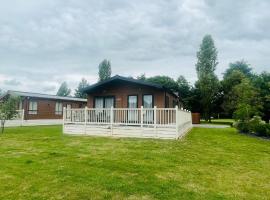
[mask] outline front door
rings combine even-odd
[[[132,95],[128,96],[128,109],[129,107],[128,114],[128,121],[131,122],[137,122],[138,120],[138,109],[137,111],[138,103],[138,97],[135,95]]]
[[[107,109],[113,107],[114,107],[114,97],[96,97],[95,100],[95,109],[96,107],[95,114],[97,119],[95,120],[105,122],[110,122],[110,110]]]
[[[153,123],[154,119],[154,112],[152,108],[153,108],[153,95],[143,95],[143,104],[145,111],[143,117],[144,119],[142,120],[146,123]]]

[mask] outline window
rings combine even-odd
[[[143,95],[143,106],[146,108],[153,108],[153,95]]]
[[[58,115],[62,115],[62,109],[63,107],[61,102],[56,102],[55,107],[55,114]]]
[[[130,95],[132,96],[128,96],[128,108],[137,108],[138,106],[138,97],[134,95]]]
[[[114,106],[114,97],[96,97],[94,102],[95,108],[110,108]]]
[[[35,101],[30,101],[29,104],[28,113],[31,114],[37,114],[37,102]]]

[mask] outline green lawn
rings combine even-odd
[[[233,128],[223,129],[206,129],[194,128],[186,138],[179,140],[121,139],[90,137],[68,136],[62,135],[60,126],[43,126],[39,127],[8,128],[0,138],[0,199],[112,199],[228,199],[270,199],[270,141],[238,134]]]

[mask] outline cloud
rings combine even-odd
[[[7,85],[12,86],[16,86],[20,85],[20,82],[15,79],[11,79],[9,80],[4,80],[4,84]]]
[[[171,76],[175,78],[179,75],[184,75],[193,83],[196,79],[195,65],[196,61],[196,54],[203,36],[208,33],[212,34],[219,52],[219,64],[217,68],[217,73],[219,77],[231,61],[246,59],[257,73],[268,69],[270,49],[270,29],[268,25],[270,18],[270,2],[266,0],[235,1],[231,0],[225,1],[203,0],[146,0],[129,1],[119,0],[69,0],[65,1],[57,0],[29,0],[25,2],[18,0],[2,2],[0,9],[0,73],[7,80],[16,80],[22,84],[12,85],[0,81],[0,87],[4,89],[10,88],[31,91],[55,93],[61,82],[67,81],[71,88],[75,88],[82,77],[88,77],[91,84],[97,80],[97,65],[105,58],[111,59],[113,74],[131,75],[135,76],[145,72],[147,76],[162,74]]]

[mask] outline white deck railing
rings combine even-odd
[[[102,109],[96,108],[72,109],[68,109],[64,108],[63,115],[63,121],[64,131],[66,125],[84,125],[86,131],[86,126],[96,125],[94,126],[108,125],[112,129],[118,126],[127,126],[147,128],[167,128],[174,129],[177,137],[178,137],[191,128],[191,113],[185,110],[176,108],[156,108],[158,107],[150,108],[115,108],[103,108]]]

